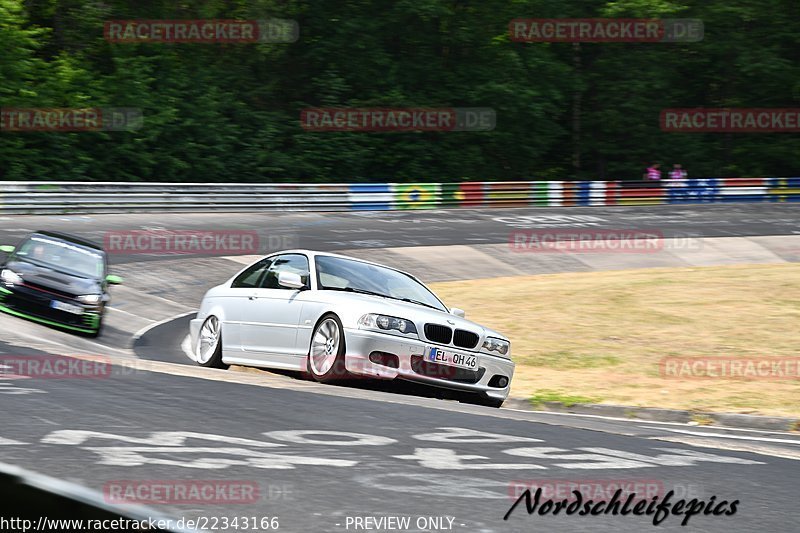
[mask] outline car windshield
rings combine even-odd
[[[48,239],[43,237],[32,237],[21,245],[15,255],[16,259],[51,268],[66,273],[83,277],[96,278],[102,276],[104,269],[104,262],[102,254],[73,244],[57,240]]]
[[[319,288],[331,290],[351,290],[355,292],[370,293],[390,298],[412,302],[447,312],[446,308],[438,298],[426,287],[407,274],[388,268],[350,259],[328,256],[316,256],[316,269]]]

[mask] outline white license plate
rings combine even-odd
[[[50,306],[51,308],[60,310],[77,315],[81,315],[84,311],[82,307],[75,305],[55,300],[52,300]]]
[[[478,366],[477,356],[469,355],[452,352],[433,347],[428,347],[426,353],[426,360],[434,363],[461,368],[472,370],[477,370]]]

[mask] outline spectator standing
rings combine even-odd
[[[681,164],[674,164],[673,169],[669,174],[670,181],[672,186],[685,186],[688,173],[683,169]]]
[[[687,191],[686,187],[688,186],[687,179],[688,173],[683,169],[681,164],[674,164],[672,169],[669,173],[668,185],[671,189],[671,199],[675,201],[682,201],[687,199]]]
[[[658,163],[654,163],[649,167],[647,168],[646,173],[646,179],[652,181],[660,181],[661,177],[660,164]]]

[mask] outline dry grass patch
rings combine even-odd
[[[800,416],[800,380],[764,380],[756,381],[709,379],[661,379],[658,362],[664,357],[771,357],[800,355],[800,264],[651,269],[585,273],[572,273],[436,283],[431,286],[448,304],[467,309],[469,318],[506,334],[512,340],[512,352],[518,368],[512,386],[512,396],[531,397],[539,391],[601,399],[603,403],[780,415]]]

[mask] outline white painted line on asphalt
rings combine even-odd
[[[24,445],[27,444],[22,442],[9,439],[8,439],[0,437],[0,445]]]
[[[567,413],[550,411],[532,410],[517,409],[504,407],[503,411],[512,411],[522,413],[531,413],[566,417],[587,418],[614,421],[618,421],[641,424],[643,421],[639,419],[624,418],[602,415],[598,415],[579,413]],[[793,436],[792,433],[774,430],[763,430],[744,428],[720,427],[715,426],[707,428],[722,431],[733,431],[758,433]],[[646,424],[656,424],[666,426],[695,427],[692,423],[657,421],[647,421]],[[651,426],[639,425],[638,428],[643,429],[667,429]],[[796,442],[800,445],[800,439]],[[715,436],[719,434],[714,433]]]
[[[107,309],[111,311],[122,313],[128,315],[144,320],[151,322],[155,322],[155,320],[149,318],[143,317],[139,315],[125,311],[121,309],[109,306]]]
[[[185,305],[163,297],[147,293],[142,293],[143,295],[148,297],[149,298],[153,298],[178,307],[188,308],[190,307]]]
[[[564,417],[587,418],[614,421],[619,421],[631,423],[640,423],[643,421],[635,419],[608,416],[578,413],[567,413],[550,411],[530,410],[507,408],[503,407],[502,410],[507,411],[512,411],[522,413],[532,413],[546,415],[551,415],[555,417]],[[648,421],[648,423],[665,425],[686,427],[689,424],[678,422],[670,422]]]
[[[148,325],[138,331],[132,336],[131,340],[131,344],[140,338],[145,334],[156,327],[177,319],[196,313],[196,311],[189,311],[183,313],[166,318]]]
[[[660,429],[666,431],[695,436],[720,438],[725,439],[742,440],[777,443],[785,443],[789,444],[800,445],[800,440],[796,439],[782,439],[763,437],[750,436],[730,435],[701,431],[682,430],[673,428],[661,428],[653,427],[647,429]]]
[[[748,443],[721,441],[710,439],[691,437],[679,437],[665,436],[663,437],[650,437],[649,440],[654,440],[721,450],[735,451],[753,453],[766,456],[796,460],[800,460],[800,450],[796,450],[771,446],[766,446]]]
[[[709,430],[713,430],[737,432],[756,433],[772,435],[800,436],[796,433],[791,433],[786,431],[754,429],[748,428],[741,428],[722,426],[708,426],[703,429]],[[655,421],[647,421],[647,424],[660,423]],[[639,426],[642,428],[646,428],[649,426]]]

